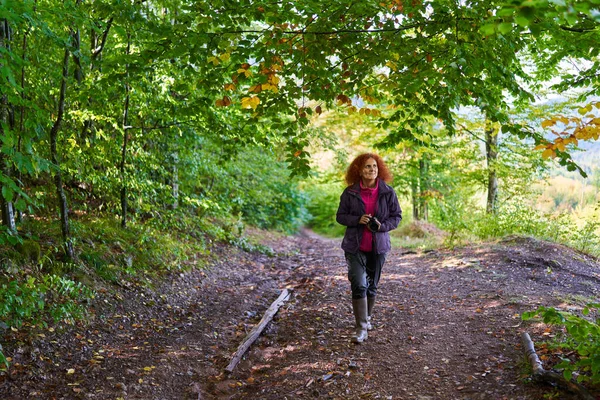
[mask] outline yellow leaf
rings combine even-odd
[[[269,78],[269,82],[274,85],[276,85],[280,82],[280,78],[274,75],[270,75]]]
[[[73,368],[67,370],[67,374],[73,374],[75,373],[75,369],[71,369]]]
[[[546,128],[555,125],[556,121],[552,119],[548,120],[546,120],[542,122],[541,126],[543,127],[541,128]]]
[[[235,84],[231,83],[227,84],[225,84],[224,87],[225,90],[232,91],[236,89],[236,88]]]
[[[223,61],[225,62],[229,60],[230,58],[230,53],[225,53],[219,56],[219,58]]]
[[[247,70],[243,68],[239,68],[237,71],[237,73],[241,74],[246,72]]]
[[[242,98],[242,108],[249,108],[256,109],[259,103],[260,103],[260,99],[256,96],[252,96],[250,97],[246,97]]]
[[[556,146],[557,149],[564,152],[565,150],[565,146],[564,142],[560,141],[562,142],[557,142],[555,146]]]
[[[270,90],[276,93],[278,92],[278,87],[274,85],[272,85],[268,83],[264,84],[262,84],[262,90]]]
[[[251,86],[249,89],[250,92],[256,93],[260,93],[264,88],[259,84],[257,85]]]
[[[552,149],[546,149],[542,154],[542,158],[545,159],[550,158],[554,158],[555,156],[555,151]]]
[[[547,148],[547,145],[543,144],[539,144],[541,145],[537,145],[534,149],[535,150],[541,150]]]
[[[148,367],[144,367],[143,370],[147,372],[150,372],[157,367],[153,366],[146,366]]]
[[[211,62],[216,66],[220,64],[219,58],[212,56],[210,57],[208,57],[207,62],[209,63]]]
[[[591,121],[590,122],[591,124],[600,125],[600,118],[595,118]]]

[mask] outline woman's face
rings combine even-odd
[[[378,169],[376,160],[372,158],[369,158],[365,163],[360,173],[361,178],[365,180],[373,180],[377,178],[378,173]]]

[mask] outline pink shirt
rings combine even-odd
[[[367,188],[362,186],[362,180],[360,183],[360,192],[361,198],[365,205],[365,213],[374,216],[376,211],[377,202],[378,194],[378,184],[379,180],[378,179],[375,188]],[[373,247],[373,234],[365,225],[363,234],[359,249],[359,250],[364,252],[368,252],[372,251]]]

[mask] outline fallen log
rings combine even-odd
[[[239,346],[225,370],[230,373],[236,366],[238,364],[245,353],[252,344],[260,335],[264,329],[272,319],[282,305],[288,300],[291,295],[291,289],[286,288],[281,293],[278,298],[274,301],[266,311],[261,320],[250,332]]]
[[[535,350],[534,345],[528,333],[522,331],[521,336],[521,341],[527,358],[532,368],[532,381],[555,385],[578,395],[578,398],[586,400],[594,400],[597,398],[592,395],[581,385],[570,380],[565,379],[563,375],[555,372],[545,370]]]

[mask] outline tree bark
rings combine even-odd
[[[83,70],[81,60],[81,35],[80,30],[81,29],[77,28],[72,30],[73,49],[74,49],[73,53],[72,53],[75,66],[74,72],[74,76],[78,84],[81,85],[83,78]],[[76,3],[78,6],[81,4],[81,0],[77,0]]]
[[[125,170],[126,159],[128,140],[128,120],[130,96],[130,88],[128,79],[129,75],[128,68],[128,63],[126,66],[125,98],[122,126],[123,132],[123,142],[120,166],[121,184],[120,198],[121,204],[121,226],[125,229],[127,222],[127,194]],[[128,40],[126,52],[129,56],[131,43],[131,35],[129,32],[127,36]]]
[[[17,143],[17,151],[22,152],[22,147],[23,135],[25,131],[24,123],[25,119],[25,114],[26,106],[25,108],[26,93],[25,89],[26,85],[26,66],[27,56],[28,38],[31,31],[31,25],[24,33],[23,37],[21,58],[22,60],[22,64],[20,82],[22,103],[19,112],[19,123]],[[23,214],[21,210],[17,210],[17,219],[20,223],[23,218]],[[18,181],[23,183],[23,177],[21,171],[18,171],[17,176]],[[37,6],[37,0],[35,0],[33,10],[35,13]]]
[[[411,187],[412,209],[413,220],[417,222],[420,218],[419,213],[419,206],[418,185],[418,181],[416,177],[411,178]]]
[[[0,92],[0,133],[5,134],[4,129],[5,126],[12,130],[15,124],[14,117],[14,112],[11,117],[11,105],[8,100],[8,94]],[[2,224],[7,227],[11,233],[16,233],[16,228],[12,201],[6,200],[3,193],[0,196],[2,211]],[[9,24],[7,19],[0,19],[0,48],[4,48],[10,53],[11,33]],[[0,152],[0,166],[3,175],[12,180],[12,171],[10,166],[10,162],[4,152]],[[0,55],[0,66],[3,66],[2,58]]]
[[[486,155],[488,174],[487,199],[486,212],[489,214],[495,213],[497,208],[498,186],[497,168],[498,150],[498,130],[494,127],[492,122],[486,119],[485,133]]]
[[[174,210],[178,208],[179,190],[178,167],[179,155],[179,151],[174,151],[172,155],[172,181],[171,185],[172,189],[173,202],[172,207]]]
[[[68,46],[64,54],[62,68],[62,78],[60,90],[57,116],[50,132],[50,139],[51,161],[54,165],[56,169],[54,178],[60,211],[61,230],[63,238],[65,254],[68,259],[72,259],[74,255],[73,247],[70,238],[70,233],[67,200],[64,192],[61,168],[57,152],[57,138],[64,115],[65,101],[67,87],[68,73],[68,68],[70,53]]]
[[[419,208],[420,218],[425,221],[428,221],[428,202],[429,180],[429,161],[426,155],[424,153],[419,161]]]

